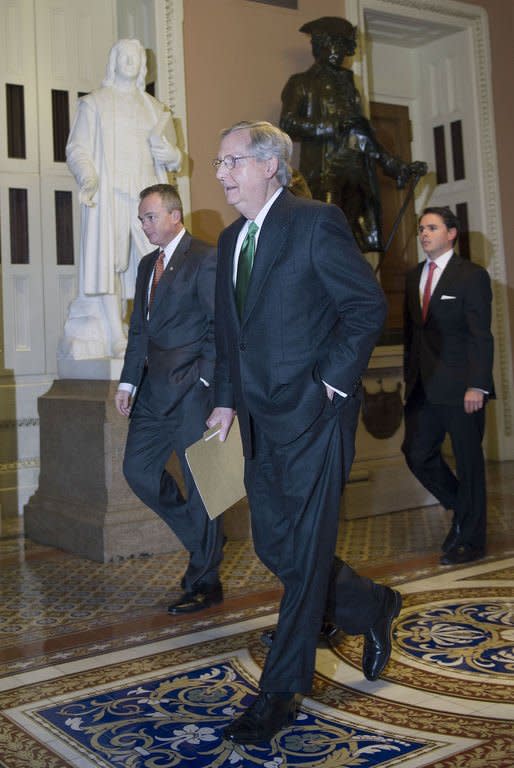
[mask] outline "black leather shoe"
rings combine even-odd
[[[440,563],[443,565],[456,565],[475,561],[481,559],[485,556],[485,547],[474,547],[470,545],[456,545],[441,556]]]
[[[324,621],[321,628],[320,633],[320,640],[327,642],[336,642],[337,638],[341,631],[338,626],[328,621]]]
[[[444,554],[457,546],[461,536],[461,528],[459,524],[454,520],[448,533],[442,545],[442,550]]]
[[[370,630],[364,634],[364,642],[362,666],[365,677],[371,681],[376,680],[380,675],[389,661],[391,650],[391,636],[393,620],[401,611],[402,599],[400,593],[387,587],[383,607],[382,614]]]
[[[184,592],[180,597],[168,606],[168,612],[173,615],[192,613],[205,609],[213,605],[220,604],[223,600],[223,589],[221,583],[219,582],[213,586],[201,585],[196,585],[192,590]]]
[[[336,642],[336,639],[340,632],[339,628],[331,622],[325,621],[322,625],[320,632],[319,639],[322,643]],[[269,629],[271,630],[266,630],[261,634],[260,639],[261,643],[267,648],[271,648],[276,630]]]
[[[294,694],[280,694],[261,691],[252,704],[241,716],[226,727],[223,731],[224,738],[238,744],[255,744],[261,742],[269,742],[273,736],[285,727],[294,723],[297,714],[296,699]]]

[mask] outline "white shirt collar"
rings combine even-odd
[[[166,268],[172,256],[181,240],[184,236],[186,232],[185,226],[181,231],[169,242],[163,250],[165,255],[164,260],[164,268]]]
[[[440,270],[442,272],[446,267],[449,261],[453,254],[453,250],[452,248],[435,259],[432,260]],[[425,270],[428,271],[428,265],[431,260],[427,258],[425,265]]]

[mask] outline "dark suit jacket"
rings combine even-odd
[[[260,232],[242,322],[238,319],[233,288],[233,257],[238,234],[245,221],[241,217],[221,233],[218,248],[218,268],[216,288],[216,328],[217,360],[215,378],[215,405],[237,408],[246,457],[252,456],[250,415],[275,442],[286,444],[302,434],[318,417],[326,402],[326,394],[322,380],[350,395],[356,391],[384,322],[386,310],[383,294],[368,264],[358,250],[344,215],[334,206],[293,196],[289,191],[283,191],[269,210]]]
[[[120,380],[139,387],[146,364],[155,410],[164,415],[174,408],[188,390],[202,378],[209,382],[213,379],[215,355],[214,334],[214,298],[216,263],[216,250],[186,232],[176,249],[158,285],[149,319],[147,319],[147,302],[149,282],[159,249],[143,257],[138,268],[133,311],[131,318],[124,364]]]
[[[454,254],[440,278],[432,295],[425,324],[422,323],[419,289],[420,278],[423,267],[423,262],[408,273],[406,278],[404,331],[405,337],[404,371],[407,397],[411,394],[419,376],[428,400],[434,403],[462,406],[465,390],[471,387],[481,388],[494,396],[492,373],[493,357],[493,338],[490,330],[492,294],[489,275],[485,269]]]

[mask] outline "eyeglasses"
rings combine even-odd
[[[235,166],[237,161],[244,159],[255,157],[255,155],[251,155],[235,156],[231,155],[227,155],[220,159],[219,158],[212,160],[212,166],[217,170],[222,164],[228,170],[232,170]]]

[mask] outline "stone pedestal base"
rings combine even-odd
[[[376,347],[363,380],[364,401],[356,436],[356,454],[350,477],[343,496],[342,508],[344,519],[368,517],[405,509],[410,509],[437,504],[436,499],[417,481],[408,468],[401,449],[404,433],[402,397],[403,391],[403,356],[401,347]]]
[[[180,542],[160,518],[138,500],[128,487],[122,473],[122,464],[128,422],[116,412],[113,399],[117,385],[115,381],[87,380],[56,380],[48,392],[38,399],[40,423],[40,470],[39,487],[24,509],[25,531],[27,537],[39,543],[60,548],[100,562],[105,562],[137,555],[167,553],[181,548]]]

